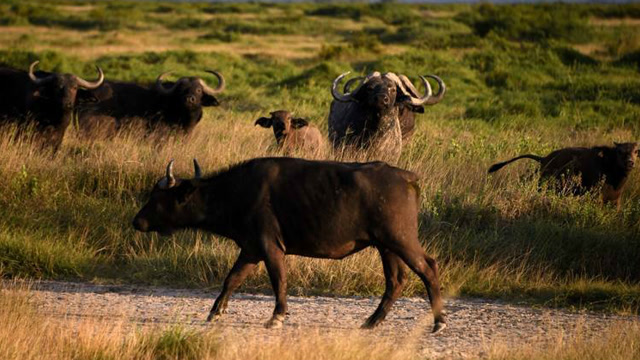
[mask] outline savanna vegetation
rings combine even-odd
[[[10,129],[2,132],[0,143],[0,273],[5,278],[37,278],[210,287],[218,287],[239,252],[233,243],[203,233],[182,232],[167,238],[135,233],[129,222],[170,159],[176,159],[176,175],[192,176],[191,159],[196,156],[207,172],[250,158],[278,154],[272,150],[273,134],[253,126],[253,121],[270,110],[287,109],[314,122],[326,133],[331,81],[341,72],[395,71],[411,76],[435,73],[445,80],[448,90],[444,100],[420,115],[413,140],[404,150],[399,165],[421,174],[422,203],[420,236],[427,250],[439,260],[445,292],[451,296],[483,296],[548,305],[636,313],[640,307],[640,175],[634,170],[623,197],[621,211],[600,205],[597,193],[578,198],[539,191],[532,164],[523,161],[489,177],[485,172],[491,163],[525,152],[543,154],[563,146],[586,146],[638,140],[640,131],[640,5],[582,5],[552,4],[505,6],[482,5],[324,4],[188,4],[148,2],[13,1],[0,3],[0,64],[23,68],[38,58],[42,69],[75,73],[92,79],[95,63],[103,68],[107,78],[151,83],[159,73],[172,69],[174,76],[197,75],[215,83],[204,69],[220,70],[229,83],[218,108],[210,108],[190,138],[158,139],[133,130],[111,139],[83,140],[70,128],[60,151],[55,156],[13,136]],[[291,293],[356,294],[381,294],[384,284],[380,262],[375,251],[367,251],[339,262],[289,258],[289,285]],[[244,290],[271,291],[267,276],[263,269],[247,280]],[[424,289],[415,277],[403,294],[422,294]]]

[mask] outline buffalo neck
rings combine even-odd
[[[256,185],[251,183],[250,177],[246,175],[244,167],[235,167],[199,181],[195,195],[202,204],[203,215],[195,227],[232,239],[237,242],[241,241],[242,233],[246,232],[246,227],[249,221],[246,210],[256,206],[250,200],[257,198],[250,194],[255,191]]]

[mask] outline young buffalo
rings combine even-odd
[[[271,118],[261,117],[255,121],[255,125],[259,125],[266,128],[272,127],[278,146],[288,155],[293,149],[300,149],[316,153],[322,150],[325,145],[322,135],[318,129],[313,125],[309,124],[307,120],[300,118],[293,118],[290,112],[283,110],[270,112]]]
[[[614,143],[615,147],[603,146],[588,148],[567,148],[554,151],[545,157],[528,154],[519,156],[505,162],[495,164],[490,167],[489,173],[495,172],[510,163],[520,159],[526,158],[538,161],[541,165],[541,178],[548,178],[553,177],[561,181],[564,175],[578,175],[582,178],[580,185],[571,189],[573,193],[579,195],[591,189],[604,179],[604,186],[602,190],[603,203],[613,202],[620,207],[620,196],[629,174],[633,168],[638,157],[638,143]]]
[[[425,253],[418,238],[419,191],[416,174],[380,162],[366,163],[345,163],[285,158],[258,158],[239,164],[202,179],[200,168],[194,159],[195,179],[175,179],[172,169],[173,161],[169,163],[165,176],[154,186],[149,200],[134,218],[133,225],[137,230],[145,232],[152,231],[168,234],[181,229],[200,229],[232,239],[241,249],[240,255],[224,282],[222,292],[215,301],[207,320],[217,319],[225,312],[230,295],[260,262],[264,261],[275,293],[276,305],[271,319],[266,323],[267,327],[281,327],[287,311],[285,255],[290,254],[315,258],[341,259],[371,246],[375,246],[381,255],[386,283],[386,289],[380,305],[364,324],[363,328],[372,328],[383,320],[398,297],[407,279],[406,265],[420,277],[427,289],[435,321],[433,333],[445,328],[445,322],[436,261]]]

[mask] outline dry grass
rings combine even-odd
[[[126,322],[106,322],[97,320],[49,318],[35,311],[28,290],[5,289],[0,289],[0,340],[0,356],[3,360],[70,359],[78,360],[91,359],[159,359],[222,359],[229,360],[310,359],[391,360],[410,359],[415,357],[410,348],[379,339],[373,339],[355,331],[348,339],[319,329],[299,332],[295,337],[275,337],[271,339],[246,338],[241,335],[226,334],[222,336],[215,330],[199,331],[178,327],[157,327],[134,328]]]
[[[320,329],[298,330],[295,335],[258,338],[213,328],[209,330],[196,330],[174,325],[138,327],[124,321],[105,321],[83,318],[54,318],[37,312],[33,306],[38,300],[24,287],[5,286],[0,291],[0,358],[7,360],[34,360],[38,359],[75,360],[101,359],[136,360],[169,359],[184,360],[197,359],[254,360],[322,359],[351,360],[407,360],[420,358],[416,347],[420,340],[412,336],[395,342],[377,337],[365,332],[355,331],[348,336],[341,332]],[[515,343],[504,340],[489,343],[471,353],[466,353],[467,359],[482,358],[493,360],[545,360],[549,359],[574,360],[636,360],[640,355],[640,323],[626,323],[613,326],[601,336],[595,337],[582,330],[580,324],[567,332],[555,332],[531,339],[527,344]]]

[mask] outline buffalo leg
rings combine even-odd
[[[439,332],[446,327],[445,316],[443,306],[443,301],[440,292],[440,286],[438,278],[438,268],[436,260],[428,256],[416,241],[414,246],[405,247],[401,246],[394,250],[405,262],[413,272],[417,274],[423,282],[426,288],[430,302],[434,317],[434,324],[433,333]]]
[[[235,290],[240,286],[243,281],[255,268],[258,262],[259,261],[241,252],[238,258],[226,278],[224,282],[222,291],[216,299],[207,319],[208,322],[219,317],[226,312],[227,305],[229,298],[233,292]]]
[[[399,256],[387,249],[382,248],[378,248],[382,259],[384,273],[386,286],[385,292],[379,305],[375,312],[370,316],[362,326],[362,328],[373,328],[383,321],[390,310],[394,303],[401,294],[407,277],[405,264]]]
[[[285,256],[284,252],[274,244],[273,244],[265,249],[265,263],[270,280],[275,294],[276,304],[272,317],[264,326],[268,328],[277,328],[282,327],[287,310],[286,293],[287,288],[286,269],[284,260]]]

